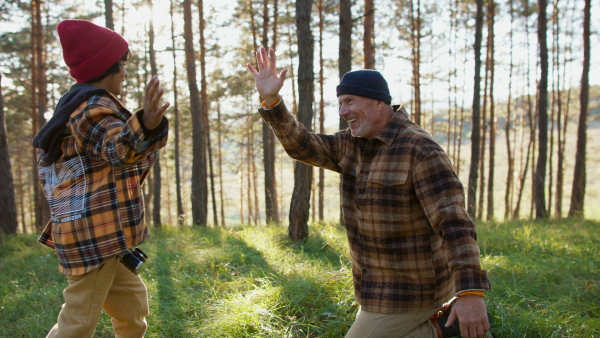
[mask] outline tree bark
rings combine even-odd
[[[199,41],[200,47],[201,88],[200,90],[202,110],[202,118],[204,129],[208,164],[213,215],[213,222],[215,226],[218,225],[218,217],[215,188],[211,141],[209,115],[209,106],[206,80],[207,76],[206,71],[206,58],[205,35],[205,29],[206,23],[204,19],[204,11],[203,0],[198,0],[199,18],[199,31],[200,37]]]
[[[352,4],[352,0],[339,0],[339,35],[338,64],[338,72],[340,81],[344,75],[352,69],[352,15],[351,10]],[[340,215],[339,220],[341,225],[344,225],[342,205],[341,200],[342,196],[341,192],[342,186],[342,179],[340,174],[339,182],[340,200],[340,209],[339,207]],[[349,127],[345,119],[340,117],[339,120],[339,130],[343,130]]]
[[[106,27],[114,31],[115,30],[113,16],[113,1],[111,0],[104,0],[105,10],[105,19]]]
[[[547,163],[548,131],[548,65],[547,30],[547,21],[546,14],[547,0],[538,0],[538,39],[540,55],[540,63],[541,71],[538,89],[538,102],[537,106],[539,135],[538,133],[538,155],[534,179],[534,183],[536,219],[545,218],[548,216],[546,208],[545,193],[546,167]]]
[[[417,0],[416,9],[414,2],[416,0],[411,0],[410,5],[410,36],[412,51],[411,55],[412,71],[413,100],[412,105],[412,119],[415,124],[422,125],[421,97],[420,72],[420,64],[421,60],[420,56],[421,30],[420,0]]]
[[[298,121],[304,125],[308,131],[312,130],[314,79],[313,65],[314,53],[314,41],[310,26],[311,20],[312,0],[296,1],[296,18],[298,42],[298,53],[299,57],[298,76],[299,103],[298,114]],[[311,166],[297,161],[294,172],[294,187],[290,209],[288,234],[291,240],[296,241],[305,240],[308,236],[308,223],[310,204],[310,199],[312,176],[313,171]]]
[[[173,68],[173,84],[174,106],[173,112],[174,114],[174,156],[175,168],[177,215],[178,226],[184,225],[185,216],[181,194],[180,151],[179,129],[180,127],[179,114],[177,80],[177,67],[176,50],[174,24],[174,0],[170,0],[171,31],[172,46]]]
[[[324,109],[325,105],[324,96],[324,70],[323,45],[324,19],[324,15],[323,0],[318,0],[319,22],[319,133],[325,133],[324,125],[325,115]],[[319,177],[318,180],[318,218],[321,223],[324,219],[324,204],[325,170],[319,167],[318,172]]]
[[[34,89],[31,95],[36,97],[33,102],[34,106],[33,127],[32,131],[34,136],[46,122],[44,114],[47,110],[47,89],[46,66],[46,57],[44,51],[45,42],[44,38],[42,20],[42,0],[32,1],[32,22],[33,26],[32,33],[32,50],[34,62],[32,66],[34,70],[32,80]],[[37,156],[35,148],[33,154],[34,163],[33,170],[35,199],[36,229],[38,232],[43,229],[50,217],[50,208],[37,179],[38,175],[37,170]]]
[[[495,60],[494,56],[495,44],[494,40],[495,38],[494,28],[495,10],[496,5],[494,0],[490,0],[488,6],[488,24],[489,44],[490,72],[490,98],[490,117],[489,128],[490,132],[489,149],[489,159],[487,197],[487,210],[486,219],[491,221],[494,217],[494,195],[493,191],[494,181],[495,157],[496,133],[496,122],[494,98]]]
[[[514,43],[513,38],[514,7],[513,0],[509,1],[510,22],[511,26],[509,36],[510,34],[510,46],[509,84],[508,88],[509,88],[507,103],[507,115],[505,123],[505,132],[508,168],[504,200],[505,204],[504,217],[505,221],[509,219],[512,202],[511,198],[513,190],[514,176],[514,153],[511,144],[512,113],[512,94],[513,72],[514,65],[513,64]]]
[[[374,34],[375,9],[373,0],[364,0],[364,13],[363,24],[364,28],[363,41],[364,65],[364,69],[375,69],[375,57]]]
[[[472,108],[472,124],[471,149],[471,160],[469,176],[468,191],[468,212],[473,219],[476,215],[476,200],[478,177],[480,138],[480,83],[481,77],[480,73],[481,65],[481,47],[482,39],[483,17],[483,0],[477,0],[476,25],[474,50],[475,56],[474,94]]]
[[[584,218],[584,202],[586,183],[586,164],[585,157],[587,137],[587,123],[589,92],[590,51],[590,33],[591,11],[591,0],[585,0],[583,31],[584,53],[583,68],[581,80],[580,109],[577,136],[577,147],[575,159],[574,179],[573,181],[569,217]]]
[[[262,121],[263,153],[264,176],[265,184],[265,212],[267,224],[274,224],[278,225],[280,223],[279,216],[279,210],[277,196],[277,185],[275,167],[275,141],[274,134],[268,123]],[[269,49],[268,31],[269,31],[269,19],[268,0],[263,0],[263,25],[262,46],[267,49]],[[274,29],[272,33],[276,33]]]
[[[162,193],[161,191],[162,185],[160,155],[158,155],[153,166],[153,204],[152,213],[153,225],[156,227],[162,227],[161,214],[161,206],[163,202],[161,197]],[[150,10],[149,26],[148,31],[149,44],[148,45],[148,50],[150,62],[151,75],[156,77],[157,73],[156,55],[154,47],[154,30],[152,10],[153,8],[153,4],[152,0],[147,0],[147,3]]]
[[[193,225],[203,226],[207,226],[207,219],[208,193],[206,175],[207,171],[206,158],[205,131],[202,114],[203,115],[196,75],[195,52],[193,43],[192,22],[191,0],[184,0],[184,33],[187,77],[190,94],[190,107],[192,119],[193,141],[192,186],[192,219]]]
[[[2,232],[10,234],[16,234],[18,226],[16,204],[14,189],[14,185],[9,154],[8,141],[5,122],[4,107],[4,102],[1,87],[2,76],[0,73],[0,186],[4,187],[0,191],[0,237]]]
[[[225,201],[223,191],[224,193],[223,184],[223,167],[222,163],[223,158],[222,149],[222,125],[223,127],[222,121],[220,105],[220,101],[217,101],[217,115],[218,137],[218,159],[219,173],[220,181],[219,179],[220,189],[220,195],[219,193],[220,201],[221,227],[225,227],[225,216],[224,207]]]

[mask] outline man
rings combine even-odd
[[[167,143],[168,123],[163,114],[170,104],[159,105],[163,92],[158,79],[153,76],[146,88],[144,108],[132,115],[116,97],[121,94],[127,74],[125,65],[130,56],[127,40],[117,33],[84,20],[65,20],[58,24],[57,29],[63,50],[63,57],[76,83],[59,101],[53,116],[34,138],[34,146],[39,150],[38,170],[40,183],[51,208],[51,219],[38,240],[55,250],[59,261],[59,271],[67,277],[68,285],[63,292],[65,300],[56,325],[50,330],[47,337],[92,337],[103,309],[111,318],[116,337],[143,337],[147,327],[145,319],[149,311],[146,286],[135,272],[136,264],[146,259],[130,250],[146,240],[150,233],[144,222],[144,205],[141,187],[157,156],[157,151]]]
[[[475,227],[464,207],[464,190],[442,148],[422,129],[410,121],[404,107],[392,107],[388,84],[380,73],[372,70],[360,70],[345,74],[337,88],[339,115],[348,122],[349,128],[330,135],[309,133],[287,110],[279,93],[287,72],[286,68],[277,75],[275,52],[262,49],[256,53],[258,70],[248,63],[248,68],[255,78],[256,88],[264,101],[259,111],[264,120],[269,123],[286,151],[293,159],[342,173],[342,205],[351,256],[355,296],[361,306],[355,322],[347,333],[346,338],[438,337],[437,319],[430,320],[447,301],[456,296],[446,326],[450,326],[458,318],[462,337],[482,338],[490,328],[484,302],[482,298],[490,287],[486,271],[481,269]]]

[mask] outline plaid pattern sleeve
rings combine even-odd
[[[454,289],[458,292],[465,290],[489,290],[489,283],[486,272],[480,268],[480,252],[476,240],[476,229],[464,205],[464,190],[462,185],[455,173],[452,165],[447,155],[436,146],[423,157],[419,163],[415,166],[413,180],[417,197],[434,231],[440,235],[446,248],[448,266],[453,273]]]
[[[384,313],[398,313],[438,308],[459,290],[489,290],[486,270],[481,270],[475,227],[465,210],[463,188],[442,148],[422,129],[410,121],[404,108],[399,108],[378,136],[372,139],[353,137],[347,129],[331,135],[312,134],[289,114],[284,104],[280,103],[271,109],[259,109],[263,119],[269,123],[285,150],[293,159],[342,173],[342,209],[350,250],[355,297],[365,311]]]
[[[342,171],[337,162],[340,155],[340,148],[338,147],[341,143],[336,141],[336,136],[311,133],[289,113],[282,99],[271,109],[260,108],[259,112],[264,120],[271,125],[274,132],[284,149],[291,158],[312,165],[338,172]]]
[[[116,98],[102,95],[98,95],[93,97],[80,107],[80,111],[73,114],[69,122],[69,127],[81,148],[87,153],[99,160],[105,161],[114,167],[118,167],[129,164],[136,163],[151,152],[156,151],[157,140],[165,139],[168,128],[165,117],[158,128],[160,132],[154,133],[152,140],[146,140],[144,131],[138,118],[139,114],[130,114],[120,103]]]
[[[141,244],[150,234],[144,223],[144,205],[142,185],[157,156],[157,151],[167,143],[168,126],[166,121],[147,141],[136,114],[130,114],[114,96],[98,95],[90,98],[74,111],[70,119],[61,146],[62,156],[51,165],[40,160],[38,164],[39,179],[51,209],[51,219],[38,240],[42,243],[55,249],[59,262],[59,271],[66,275],[78,275],[87,273],[124,250]],[[37,154],[43,155],[40,149]]]

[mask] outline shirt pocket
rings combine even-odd
[[[84,167],[80,157],[74,157],[66,161],[59,161],[50,166],[39,168],[39,175],[44,183],[43,188],[44,193],[49,203],[53,217],[71,217],[75,214],[82,212],[85,206],[85,197],[86,183],[84,177]]]
[[[383,171],[377,171],[375,170],[370,173],[368,177],[368,183],[376,186],[389,187],[393,187],[405,185],[407,181],[408,177],[408,172],[396,171],[397,172]]]
[[[358,208],[363,212],[363,216],[367,223],[397,225],[409,216],[409,210],[406,208],[411,205],[414,198],[411,193],[412,189],[409,178],[409,173],[401,171],[384,171],[372,170],[368,176],[364,191],[358,196],[357,201]]]
[[[373,170],[368,174],[365,194],[364,198],[368,199],[376,206],[389,207],[393,207],[397,205],[396,203],[403,200],[411,190],[411,186],[408,181],[409,172],[395,171],[383,171]]]

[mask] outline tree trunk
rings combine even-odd
[[[45,123],[45,119],[44,114],[47,110],[47,90],[46,67],[46,60],[44,50],[45,42],[43,33],[42,16],[42,1],[32,1],[32,23],[33,27],[32,32],[32,50],[34,62],[32,63],[33,75],[32,80],[34,89],[31,95],[36,97],[33,102],[34,106],[33,127],[33,136],[40,130]],[[35,199],[36,229],[38,232],[43,229],[50,217],[50,208],[37,179],[38,175],[37,170],[37,156],[35,148],[33,155],[34,162],[33,169]]]
[[[221,102],[217,101],[217,115],[218,137],[218,159],[219,173],[220,181],[219,179],[220,189],[220,204],[221,222],[221,226],[225,228],[225,218],[224,205],[225,201],[223,191],[224,193],[223,184],[223,168],[222,161],[223,163],[222,144],[223,144],[222,139],[222,127],[223,127],[221,114],[220,103]]]
[[[198,90],[196,74],[195,53],[193,44],[192,21],[191,0],[184,0],[184,33],[187,77],[190,94],[190,107],[192,118],[193,150],[192,177],[192,225],[207,226],[207,218],[208,194],[206,178],[207,167],[206,162],[205,127],[204,128],[202,107]]]
[[[581,80],[580,109],[577,136],[577,147],[575,159],[574,179],[573,181],[569,217],[584,218],[584,202],[586,183],[586,163],[585,159],[587,132],[587,119],[588,111],[589,89],[590,53],[590,38],[591,0],[586,0],[584,10],[584,30],[583,34],[584,50],[583,70]]]
[[[508,88],[509,88],[507,104],[507,115],[505,123],[505,132],[508,168],[504,200],[505,204],[504,219],[508,220],[510,216],[511,204],[511,197],[513,189],[514,175],[514,153],[511,145],[512,111],[512,94],[513,72],[514,65],[513,64],[513,32],[514,13],[513,0],[509,0],[510,21],[511,25],[510,32],[510,48],[509,83]]]
[[[324,96],[324,70],[323,45],[324,17],[323,0],[318,0],[319,22],[319,133],[325,133],[324,125],[325,115],[324,109],[325,105]],[[322,168],[318,168],[318,220],[322,222],[324,219],[324,204],[325,170]]]
[[[249,127],[248,127],[246,133],[247,142],[246,153],[246,160],[247,174],[246,178],[247,184],[247,201],[248,219],[247,217],[248,224],[252,224],[254,219],[255,219],[253,202],[252,197],[253,186],[252,177],[252,158],[253,154],[252,147],[253,142],[252,137],[252,132]],[[250,123],[248,123],[248,126],[253,125]]]
[[[275,141],[274,134],[269,124],[263,121],[262,124],[263,151],[264,178],[265,182],[265,206],[266,224],[280,224],[279,216],[277,194],[277,187],[275,167]],[[269,48],[268,34],[269,28],[269,19],[268,0],[263,0],[263,25],[262,46],[268,50]]]
[[[30,96],[31,112],[32,140],[40,129],[38,124],[37,111],[37,67],[38,62],[36,53],[37,33],[38,27],[36,23],[36,11],[39,11],[39,1],[32,1],[31,8],[31,64],[31,79]],[[31,174],[33,186],[33,217],[36,232],[41,232],[44,226],[42,216],[40,213],[40,204],[46,199],[42,194],[40,184],[38,180],[37,159],[37,150],[32,147],[32,170]]]
[[[218,127],[217,140],[219,148],[218,154],[219,158],[219,199],[221,202],[221,226],[225,228],[225,198],[223,192],[223,140],[222,131],[223,125],[221,115],[221,105],[219,101],[217,101],[217,125]]]
[[[308,131],[312,131],[312,117],[313,113],[312,109],[314,88],[314,74],[313,70],[314,48],[314,41],[310,26],[311,20],[312,0],[296,1],[296,16],[298,43],[298,53],[299,57],[298,76],[299,105],[298,112],[298,121],[304,125]],[[291,240],[296,241],[305,240],[308,236],[308,224],[312,175],[312,166],[297,161],[294,172],[294,188],[290,208],[288,233]]]
[[[420,63],[421,62],[420,53],[421,31],[420,0],[417,0],[416,9],[414,4],[414,0],[411,0],[410,5],[410,30],[412,53],[411,52],[412,74],[413,100],[412,110],[413,122],[418,125],[422,125],[421,116],[422,113],[421,108]]]
[[[202,117],[204,128],[209,173],[212,206],[213,212],[213,222],[215,226],[218,225],[218,215],[216,201],[212,155],[209,115],[209,104],[208,99],[206,77],[207,79],[206,70],[206,63],[205,32],[205,28],[206,24],[204,19],[203,0],[199,0],[198,3],[199,12],[200,54],[201,78],[201,90],[200,88],[201,95]]]
[[[487,195],[487,212],[486,219],[491,221],[494,217],[494,195],[493,191],[494,179],[495,159],[496,131],[497,123],[495,114],[494,93],[494,81],[495,61],[494,54],[495,44],[494,40],[495,38],[494,29],[495,9],[496,5],[494,0],[490,0],[488,7],[488,26],[489,42],[488,47],[490,50],[488,54],[490,59],[490,98],[490,117],[489,128],[490,132],[489,149],[489,159]]]
[[[104,0],[105,10],[105,19],[106,27],[114,31],[115,30],[113,18],[113,1],[111,0]]]
[[[490,41],[489,39],[491,36],[488,31],[488,37],[486,45],[486,53],[483,98],[483,102],[481,114],[481,120],[480,153],[479,176],[479,189],[477,215],[475,218],[479,220],[483,218],[484,202],[485,170],[485,165],[487,122],[487,114],[489,86],[488,88],[489,81],[490,61]]]
[[[536,219],[545,218],[548,216],[546,208],[545,193],[545,184],[547,157],[548,137],[548,99],[547,95],[548,85],[548,51],[546,38],[547,28],[546,8],[547,4],[547,0],[538,0],[538,37],[540,56],[541,73],[538,88],[538,102],[537,106],[539,135],[538,133],[538,155],[534,179],[534,183]]]
[[[160,155],[158,155],[153,166],[153,204],[152,213],[153,225],[156,227],[162,227],[161,215],[162,195],[161,189],[162,185]],[[156,55],[154,47],[154,29],[152,12],[153,4],[152,0],[147,0],[147,3],[150,10],[149,26],[148,31],[149,44],[148,45],[148,50],[150,62],[151,76],[157,76]]]
[[[15,166],[20,169],[16,170],[16,174],[17,172],[16,192],[18,200],[18,212],[20,216],[20,221],[22,229],[22,233],[27,234],[28,230],[27,224],[30,224],[30,222],[26,221],[26,211],[25,213],[26,206],[25,199],[26,183],[23,177],[23,169],[24,165],[21,158],[17,157],[15,160]],[[22,146],[21,142],[17,141],[16,144],[16,149],[18,154],[23,154]]]
[[[176,50],[174,24],[174,0],[170,0],[171,31],[172,45],[173,67],[173,84],[174,106],[173,112],[174,116],[174,162],[175,168],[177,215],[178,225],[180,226],[184,224],[185,216],[181,194],[180,153],[180,148],[179,130],[180,126],[179,117],[178,94],[177,83],[177,67]]]
[[[364,63],[364,69],[375,69],[375,57],[374,34],[375,9],[373,0],[364,0],[364,16],[363,20],[364,30],[363,41]]]
[[[352,4],[352,0],[339,0],[339,38],[338,61],[338,72],[340,81],[344,75],[352,69],[352,15],[351,10]],[[340,215],[339,219],[341,225],[344,225],[342,205],[341,201],[342,197],[342,179],[340,174],[339,182],[340,208],[339,206]],[[343,130],[349,127],[345,119],[340,117],[339,120],[339,130]]]
[[[0,89],[0,185],[3,187],[0,191],[0,237],[2,232],[12,234],[16,234],[18,225],[17,218],[16,202],[14,191],[14,186],[9,153],[4,111],[4,102],[2,93]],[[1,85],[2,76],[0,73],[0,83]]]
[[[572,57],[572,37],[571,30],[567,29],[565,36],[570,38],[565,41],[563,60],[563,64],[565,65],[562,70],[562,85],[560,80],[558,80],[559,84],[558,107],[558,147],[556,184],[555,213],[555,218],[562,218],[562,204],[564,184],[564,166],[565,158],[566,136],[569,112],[570,94],[571,88],[565,90],[566,68],[567,60]],[[567,92],[566,97],[566,102],[563,106],[562,96],[565,91]],[[564,121],[563,125],[561,127],[561,121]],[[557,26],[558,24],[558,16],[557,18]]]
[[[480,139],[480,84],[481,54],[482,33],[483,21],[483,0],[477,0],[476,24],[475,41],[474,47],[475,59],[474,91],[472,109],[472,122],[473,126],[471,140],[471,160],[469,176],[468,191],[468,212],[474,219],[476,215],[476,200],[478,175]]]
[[[338,66],[338,72],[340,80],[348,72],[352,70],[352,12],[351,14],[352,1],[348,0],[339,0],[339,44],[338,57],[339,61]],[[340,117],[339,130],[347,129],[348,125],[344,119]]]

